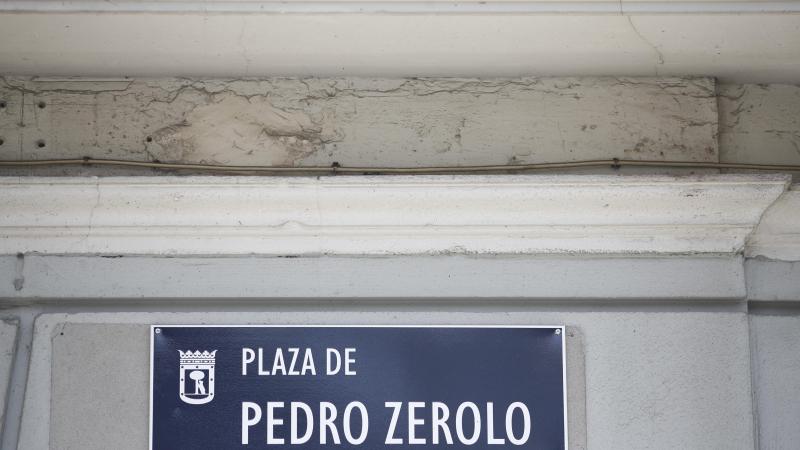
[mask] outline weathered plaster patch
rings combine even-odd
[[[668,160],[717,161],[717,113],[713,79],[543,78],[492,79],[310,79],[286,78],[220,80],[162,79],[91,81],[7,78],[0,80],[0,97],[13,98],[19,110],[13,114],[0,115],[0,128],[10,142],[20,141],[12,153],[0,147],[4,158],[36,158],[95,157],[194,163],[274,165],[329,165],[334,162],[354,166],[467,165],[548,162],[619,157]]]
[[[721,85],[719,96],[721,161],[728,162],[775,164],[800,164],[800,86],[782,85]]]
[[[225,92],[213,96],[212,102],[192,108],[183,121],[157,130],[151,133],[153,145],[148,147],[148,151],[171,161],[193,161],[210,163],[280,165],[293,165],[295,161],[302,159],[319,150],[324,143],[336,141],[337,136],[301,111],[286,111],[273,107],[264,96],[254,96],[249,98]]]

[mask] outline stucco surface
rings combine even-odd
[[[9,380],[16,341],[17,325],[16,321],[9,319],[4,320],[0,320],[0,434],[2,434],[3,423],[6,400],[6,396],[9,384]]]
[[[800,355],[797,350],[800,346],[800,316],[796,311],[792,314],[780,315],[752,315],[750,319],[753,353],[753,373],[757,408],[759,449],[764,450],[781,450],[795,448],[800,440],[800,429],[797,425],[800,414]]]
[[[123,448],[143,448],[147,441],[148,323],[351,323],[376,324],[387,323],[528,324],[563,323],[581,333],[585,358],[586,400],[586,436],[589,449],[629,448],[644,449],[753,449],[754,442],[746,313],[721,308],[668,311],[580,310],[555,312],[539,309],[531,305],[477,310],[465,305],[422,310],[400,304],[367,308],[363,305],[337,307],[334,313],[312,308],[275,307],[273,311],[230,313],[187,313],[47,314],[37,320],[31,380],[25,405],[21,449],[96,449],[107,448],[108,431]],[[127,359],[120,360],[119,351],[128,352]],[[122,428],[120,421],[132,424]]]

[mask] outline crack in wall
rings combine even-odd
[[[250,67],[252,62],[250,56],[249,58],[247,47],[244,43],[244,36],[247,23],[247,19],[244,15],[240,17],[242,22],[240,29],[239,35],[237,41],[241,49],[242,54],[245,64],[245,76],[249,75]]]
[[[626,15],[627,20],[635,34],[649,47],[654,51],[657,57],[657,61],[654,67],[654,72],[657,77],[659,74],[659,66],[666,64],[662,53],[657,46],[648,40],[638,29],[635,25],[633,21],[632,16]]]

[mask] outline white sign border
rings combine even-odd
[[[294,324],[283,325],[279,324],[188,324],[182,325],[178,324],[162,325],[155,324],[150,326],[150,368],[149,399],[149,441],[148,446],[149,450],[153,450],[153,406],[154,352],[155,328],[247,328],[462,328],[467,329],[471,328],[478,329],[490,328],[495,329],[554,329],[561,330],[562,364],[563,421],[565,450],[569,450],[567,378],[566,365],[566,325],[560,325],[388,325],[316,324],[312,325]]]

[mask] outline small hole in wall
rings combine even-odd
[[[46,107],[46,103],[43,101],[39,101],[37,105],[40,109],[44,109]]]
[[[147,136],[146,138],[146,142],[152,142],[153,140],[152,136]]]
[[[0,138],[0,145],[1,147],[4,143],[4,139],[2,138]]]
[[[0,109],[5,108],[7,105],[6,101],[4,101],[0,100]]]
[[[39,140],[36,142],[36,146],[39,148],[43,148],[47,145],[46,144],[44,140]]]

